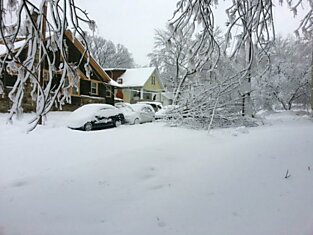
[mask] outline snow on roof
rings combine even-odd
[[[19,40],[21,41],[16,41],[14,44],[14,50],[17,50],[23,46],[24,46],[24,45],[26,42],[26,40]],[[3,55],[7,53],[7,48],[4,44],[0,44],[0,55]]]
[[[108,82],[109,85],[117,87],[121,87],[123,86],[112,79]]]
[[[18,37],[14,43],[14,50],[18,50],[19,49],[25,45],[27,40],[25,37],[19,37],[19,39]],[[7,47],[2,43],[4,42],[0,43],[0,55],[3,55],[7,53]],[[55,34],[53,33],[55,32],[48,31],[50,32],[46,32],[46,39],[48,39]],[[2,37],[1,40],[3,40]]]
[[[155,70],[157,68],[153,67],[146,67],[148,68],[143,68],[127,69],[126,72],[119,78],[123,79],[123,83],[122,86],[125,87],[142,87],[150,77]]]
[[[108,71],[121,70],[127,70],[131,68],[103,68],[103,70]]]

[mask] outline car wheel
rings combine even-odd
[[[121,125],[123,123],[119,120],[115,120],[114,122],[114,126],[117,127]]]
[[[135,126],[136,124],[140,124],[140,122],[139,118],[136,118],[134,121]]]
[[[89,122],[85,124],[84,129],[86,131],[91,131],[93,127],[92,125],[93,124]]]

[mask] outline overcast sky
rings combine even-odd
[[[155,29],[164,29],[166,24],[173,14],[177,0],[106,0],[96,1],[76,0],[76,3],[88,12],[90,17],[96,21],[98,27],[96,34],[97,34],[116,43],[120,43],[126,46],[133,55],[136,63],[141,66],[146,65],[150,62],[149,61],[146,55],[152,51],[153,47]],[[279,6],[275,9],[276,32],[286,35],[290,33],[291,35],[299,22],[300,17],[294,19],[291,12],[285,7],[283,8]],[[219,0],[220,4],[216,14],[216,25],[224,25],[226,20],[226,16],[222,7],[229,4],[230,0],[223,1]],[[299,16],[303,15],[303,11],[299,11]]]

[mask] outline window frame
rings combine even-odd
[[[93,95],[98,95],[99,94],[99,90],[98,83],[93,81],[91,81],[90,86],[90,94]],[[92,86],[95,85],[95,87]],[[94,91],[95,89],[95,93]]]
[[[106,98],[111,98],[112,96],[112,91],[111,90],[106,88],[105,94]]]
[[[152,85],[156,85],[156,77],[153,75],[151,78],[151,83]]]

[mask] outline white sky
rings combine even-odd
[[[116,43],[120,43],[126,46],[133,55],[135,62],[139,65],[147,65],[149,61],[146,55],[152,51],[153,47],[155,29],[160,28],[160,29],[165,28],[167,21],[171,18],[174,11],[177,0],[106,0],[96,1],[76,0],[76,3],[88,12],[90,17],[96,21],[98,28],[96,34],[97,34]],[[300,11],[297,19],[293,19],[292,14],[286,7],[283,8],[279,6],[275,9],[276,32],[285,35],[289,33],[292,34],[297,26],[300,17],[299,16],[304,14]],[[220,1],[220,5],[216,14],[216,21],[217,25],[225,25],[226,16],[222,7],[229,4],[230,0]],[[274,0],[278,5],[278,0]]]

